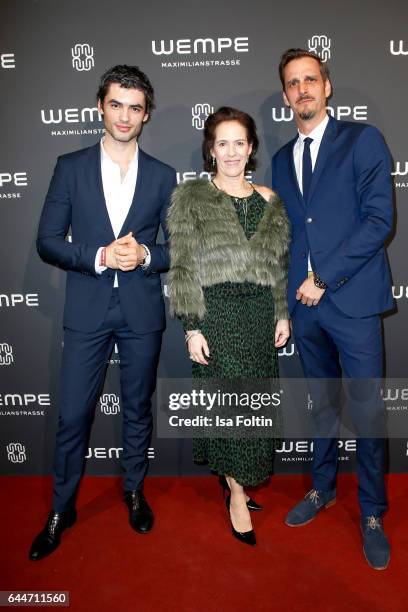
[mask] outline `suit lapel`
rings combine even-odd
[[[148,178],[149,164],[147,156],[139,147],[138,156],[138,168],[136,184],[131,206],[120,231],[118,237],[121,237],[127,234],[130,230],[130,226],[135,227],[135,217],[139,216],[143,211],[142,208],[142,203],[144,199],[144,195],[148,187]]]
[[[315,190],[331,152],[332,143],[336,135],[336,120],[330,117],[321,141],[317,158],[312,176],[312,180],[310,186],[308,202],[310,202],[313,196]]]

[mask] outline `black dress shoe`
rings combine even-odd
[[[77,515],[75,509],[70,509],[60,513],[53,510],[49,514],[47,522],[43,530],[37,535],[32,544],[29,554],[29,560],[39,560],[51,554],[60,545],[62,532],[67,528],[73,526],[76,521]]]
[[[260,511],[264,508],[263,507],[250,497],[249,498],[246,503],[247,506],[250,511]]]
[[[143,491],[139,489],[140,490],[126,491],[124,497],[124,498],[129,510],[129,522],[132,528],[139,533],[147,533],[152,529],[154,521],[154,516],[152,511],[144,496]]]
[[[263,507],[250,497],[249,498],[246,502],[247,507],[251,511],[260,511],[264,508]],[[219,480],[220,484],[223,489],[224,496],[224,498],[227,491],[229,492],[229,488],[225,475],[219,475]]]
[[[228,512],[229,517],[233,536],[241,542],[252,546],[256,546],[256,538],[255,533],[253,529],[249,531],[245,532],[240,532],[235,529],[232,522],[230,511],[230,504],[231,496],[229,495],[226,499],[226,505]]]

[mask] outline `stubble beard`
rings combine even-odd
[[[304,111],[299,113],[299,117],[304,121],[307,121],[313,119],[316,115],[316,111],[311,110],[309,111]]]

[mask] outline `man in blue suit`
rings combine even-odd
[[[350,407],[359,434],[356,453],[364,553],[369,564],[378,570],[388,566],[390,547],[383,529],[382,516],[387,506],[384,478],[384,441],[381,437],[382,408],[379,396],[379,380],[383,374],[381,313],[393,307],[390,275],[383,244],[392,229],[393,216],[390,154],[379,131],[370,125],[339,121],[327,115],[326,100],[332,94],[328,68],[316,54],[300,49],[291,49],[283,54],[279,68],[285,104],[292,108],[299,134],[275,154],[272,163],[273,186],[285,202],[292,225],[291,259],[288,283],[288,298],[295,339],[303,369],[317,393],[316,417],[317,435],[314,446],[312,491],[286,515],[286,524],[293,527],[308,524],[322,509],[336,502],[336,480],[339,418],[336,385],[323,380],[344,377],[353,381],[358,392]]]
[[[45,526],[33,543],[28,557],[35,561],[51,553],[59,546],[62,532],[76,521],[75,502],[96,402],[102,389],[109,357],[115,342],[119,350],[123,422],[123,459],[125,499],[132,528],[140,533],[147,533],[153,526],[153,513],[143,494],[143,483],[148,467],[147,452],[152,430],[151,397],[155,388],[157,368],[165,319],[160,274],[169,268],[168,244],[155,244],[160,225],[167,242],[166,216],[171,193],[177,182],[174,169],[146,154],[138,147],[138,137],[154,108],[154,91],[146,75],[134,66],[118,65],[107,71],[102,77],[97,97],[99,112],[103,115],[106,133],[96,145],[59,157],[46,198],[38,230],[37,249],[43,260],[67,271],[66,297],[64,315],[64,342],[60,390],[60,406],[54,464],[53,506]],[[72,242],[65,240],[71,226]]]

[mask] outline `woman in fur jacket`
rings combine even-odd
[[[193,363],[192,374],[197,383],[206,380],[275,379],[279,376],[277,350],[285,344],[290,334],[286,294],[290,227],[284,205],[277,194],[266,187],[249,183],[245,177],[246,171],[255,169],[258,140],[254,120],[246,113],[230,107],[222,107],[206,119],[204,130],[203,153],[205,170],[214,173],[213,181],[199,179],[181,184],[174,191],[168,217],[171,263],[168,281],[172,313],[181,318],[185,331],[188,352]],[[272,472],[276,438],[231,437],[202,437],[193,439],[194,461],[208,463],[212,470],[219,474],[221,483],[228,492],[227,505],[233,535],[241,542],[252,545],[257,544],[249,511],[262,509],[246,492],[244,487],[254,486],[267,479]]]

